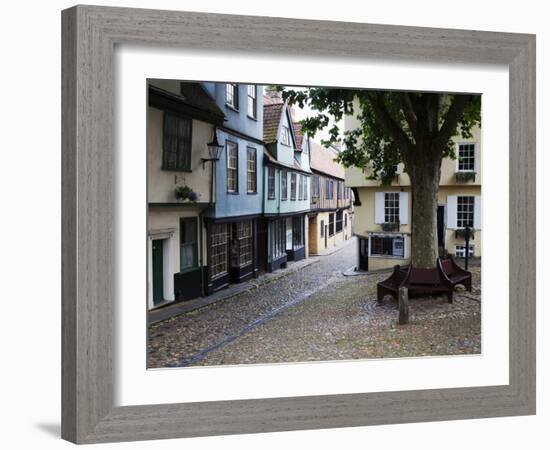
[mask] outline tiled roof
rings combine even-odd
[[[284,105],[284,103],[279,103],[265,104],[264,102],[263,128],[264,142],[268,144],[272,143],[277,141],[277,135]]]
[[[221,109],[217,105],[212,97],[205,90],[200,83],[181,83],[181,92],[178,94],[167,90],[152,83],[149,83],[149,104],[171,109],[184,113],[200,120],[214,121],[212,123],[223,123],[225,116]]]
[[[203,87],[200,83],[190,82],[181,82],[181,97],[183,97],[184,101],[191,106],[205,110],[214,114],[224,116],[224,114],[215,101]]]
[[[264,148],[264,160],[268,163],[278,166],[284,169],[292,169],[300,172],[307,173],[312,173],[309,169],[302,167],[298,161],[295,158],[292,165],[284,163],[278,160],[271,154],[267,148]]]
[[[294,132],[295,132],[296,144],[297,149],[301,151],[303,148],[302,149],[303,139],[304,135],[302,131],[302,125],[298,122],[293,122]]]
[[[333,149],[324,147],[310,139],[310,165],[313,170],[341,179],[345,179],[345,170],[343,166],[335,161],[334,158],[338,155]]]

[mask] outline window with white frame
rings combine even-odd
[[[292,220],[292,231],[293,245],[293,249],[297,249],[304,246],[304,216],[295,216]]]
[[[235,109],[238,109],[239,105],[238,92],[238,84],[232,83],[227,83],[226,86],[226,104],[231,107]]]
[[[383,256],[404,257],[404,237],[402,236],[373,235],[372,235],[370,240],[371,256]]]
[[[270,229],[271,251],[271,260],[274,261],[286,255],[286,219],[279,219],[272,222]]]
[[[475,143],[464,143],[458,145],[458,171],[475,171]]]
[[[466,246],[463,244],[459,244],[455,245],[455,256],[457,257],[464,258],[466,255]],[[469,250],[469,257],[473,257],[474,255],[474,245],[470,245],[468,246]]]
[[[256,119],[257,117],[257,103],[256,96],[257,98],[256,89],[256,85],[248,85],[248,87],[247,94],[248,92],[247,101],[248,99],[247,108],[247,113],[249,117]]]
[[[275,168],[270,166],[269,168],[268,166],[268,199],[272,200],[275,199]]]
[[[464,228],[468,227],[473,228],[474,226],[474,220],[475,198],[474,196],[457,196],[457,228]]]
[[[308,198],[308,177],[304,176],[303,177],[303,183],[304,187],[303,188],[304,196],[304,200],[307,200]]]
[[[231,240],[231,255],[232,267],[241,267],[252,263],[253,237],[253,221],[246,221],[238,222],[231,224],[232,231]]]
[[[320,179],[318,175],[314,175],[312,179],[312,189],[311,187],[312,194],[312,198],[319,198],[320,194]]]
[[[291,144],[291,139],[290,130],[288,126],[283,125],[281,129],[281,142],[283,145],[290,146]]]
[[[227,158],[227,188],[228,192],[238,192],[238,149],[237,144],[229,141],[228,140],[226,144]]]
[[[223,275],[227,273],[228,257],[227,249],[228,239],[228,224],[213,224],[211,228],[210,260],[211,278],[215,278]]]
[[[256,162],[257,157],[257,153],[255,148],[249,147],[247,149],[247,193],[255,193],[257,190],[257,179],[256,174],[257,160]]]
[[[297,174],[295,173],[291,173],[291,200],[294,201],[296,200],[296,192]]]
[[[303,175],[298,175],[298,200],[303,200],[303,184],[302,179],[303,181]]]
[[[190,218],[180,218],[180,271],[185,271],[197,267],[198,262],[197,241],[197,219],[194,217]]]
[[[399,196],[400,198],[399,192],[388,192],[390,193],[385,193],[384,198],[384,221],[387,223],[399,223]]]
[[[288,198],[288,173],[286,170],[282,170],[284,171],[281,171],[281,200],[286,201]]]
[[[325,182],[326,194],[326,199],[328,200],[332,200],[334,197],[334,183],[332,179],[328,179],[328,177]]]

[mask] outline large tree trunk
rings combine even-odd
[[[437,231],[437,198],[441,169],[441,157],[433,157],[434,153],[427,149],[416,149],[414,158],[405,166],[411,179],[412,203],[412,235],[411,262],[414,267],[421,268],[435,267],[438,254]]]

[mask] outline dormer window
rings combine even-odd
[[[281,129],[281,142],[283,145],[290,146],[291,144],[291,138],[290,131],[289,127],[283,125]]]
[[[239,105],[238,90],[238,84],[232,83],[227,83],[226,86],[226,105],[237,110],[238,110]]]

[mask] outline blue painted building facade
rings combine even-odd
[[[265,231],[265,241],[258,244],[265,248],[265,265],[267,272],[286,267],[288,261],[296,261],[307,257],[308,212],[310,204],[309,198],[311,174],[307,143],[295,127],[290,107],[277,96],[267,96],[264,103],[264,140],[266,147],[264,158],[264,221],[261,226]]]
[[[212,293],[234,282],[240,282],[258,276],[257,225],[263,211],[263,180],[262,170],[264,162],[263,139],[263,110],[262,106],[263,86],[231,83],[202,83],[205,89],[225,115],[224,123],[216,127],[216,138],[223,147],[219,160],[214,165],[215,174],[213,183],[214,203],[205,214],[206,243],[209,262],[205,275],[205,294]]]
[[[183,301],[210,294],[228,286],[286,266],[288,261],[296,261],[307,257],[308,213],[310,206],[310,150],[297,125],[293,123],[292,110],[277,96],[264,96],[264,86],[231,83],[183,82],[176,80],[150,80],[148,94],[148,235],[149,239],[148,294],[151,309],[176,301]],[[213,160],[207,145],[216,140],[220,147],[218,158]]]

